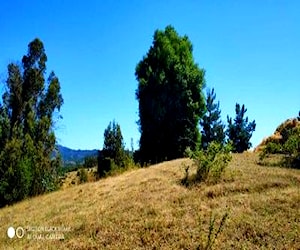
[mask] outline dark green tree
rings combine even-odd
[[[104,134],[104,143],[102,151],[99,152],[98,163],[98,173],[100,177],[106,174],[105,173],[105,172],[109,172],[113,166],[114,164],[118,167],[125,167],[126,163],[126,155],[125,148],[121,131],[120,125],[114,121],[109,123],[108,127],[105,129]]]
[[[56,140],[54,132],[55,112],[60,110],[63,100],[60,90],[60,84],[58,79],[52,71],[46,81],[45,80],[47,56],[46,56],[43,43],[38,39],[34,39],[28,46],[28,53],[23,57],[21,65],[12,63],[8,65],[8,77],[5,85],[5,89],[0,107],[0,206],[20,200],[26,197],[43,193],[54,189],[56,185],[60,156],[53,156]]]
[[[209,143],[213,141],[220,143],[221,145],[224,143],[225,139],[225,134],[224,130],[225,126],[222,122],[221,119],[221,112],[219,108],[219,102],[215,104],[216,95],[213,88],[210,92],[210,90],[207,91],[206,104],[206,112],[202,119],[201,118],[200,124],[202,128],[201,134],[202,134],[201,140],[202,146],[203,149],[207,149]]]
[[[138,81],[138,87],[136,91],[136,97],[139,102],[139,126],[141,134],[139,155],[142,162],[159,162],[168,159],[172,159],[182,157],[186,148],[197,149],[200,143],[199,120],[203,115],[205,111],[205,104],[202,89],[205,85],[204,74],[204,70],[200,69],[194,61],[192,53],[192,45],[187,36],[180,37],[172,26],[167,26],[164,31],[159,30],[155,30],[153,43],[146,55],[137,65],[135,74]]]
[[[104,134],[104,139],[103,154],[107,157],[113,159],[116,164],[117,165],[121,167],[122,165],[123,167],[124,159],[124,155],[125,149],[123,141],[123,137],[121,131],[120,125],[114,121],[109,123],[108,127],[105,129]]]
[[[227,131],[226,131],[229,139],[232,143],[234,153],[235,152],[236,152],[240,153],[250,148],[251,147],[250,138],[252,137],[252,133],[255,131],[256,125],[255,120],[251,121],[253,122],[248,122],[248,117],[244,118],[244,116],[247,110],[243,104],[241,108],[239,104],[236,104],[235,113],[236,111],[236,118],[233,120],[227,116],[228,126]]]
[[[88,156],[84,158],[84,160],[83,167],[86,168],[92,168],[96,166],[97,166],[97,157],[95,156]]]

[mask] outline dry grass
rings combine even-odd
[[[76,186],[80,184],[80,179],[78,173],[80,170],[79,168],[78,170],[69,172],[65,174],[65,176],[61,179],[60,184],[61,189],[64,189]],[[96,181],[97,177],[97,168],[95,167],[93,168],[86,168],[85,170],[87,174],[87,182],[92,182]]]
[[[229,218],[225,225],[224,230],[216,241],[215,249],[300,249],[300,170],[256,166],[257,155],[252,153],[245,153],[241,155],[235,155],[221,182],[215,185],[201,184],[188,189],[179,184],[184,175],[184,165],[189,164],[190,160],[182,159],[164,163],[144,169],[132,170],[118,176],[108,178],[97,182],[84,184],[28,200],[0,210],[0,245],[5,249],[34,249],[38,248],[51,249],[195,249],[201,244],[205,243],[209,225],[209,221],[211,212],[216,215],[219,221],[225,212],[229,210]],[[64,240],[30,240],[26,238],[29,232],[21,239],[9,239],[5,233],[9,226],[19,227],[36,226],[63,226],[70,227],[70,231],[64,233]]]

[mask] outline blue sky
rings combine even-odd
[[[2,1],[0,20],[1,33],[0,46],[0,80],[2,84],[5,80],[7,63],[21,61],[22,56],[27,53],[27,44],[37,37],[43,41],[48,59],[47,74],[53,69],[60,80],[64,102],[61,112],[63,119],[58,122],[56,132],[58,143],[74,149],[98,149],[103,147],[103,133],[109,122],[114,119],[120,124],[126,146],[130,148],[130,138],[134,140],[135,148],[138,148],[139,132],[136,122],[138,118],[138,103],[135,98],[137,83],[134,73],[136,65],[147,52],[152,43],[153,36],[155,29],[163,29],[170,24],[182,35],[187,35],[193,44],[195,61],[206,70],[206,85],[210,88],[214,87],[222,110],[222,118],[225,123],[227,115],[234,117],[235,102],[246,105],[249,120],[255,119],[257,126],[251,141],[254,147],[265,137],[273,133],[277,126],[286,119],[297,115],[300,108],[300,14],[300,1],[295,0],[219,1],[145,1],[141,0],[125,1],[57,1],[29,1],[18,0],[16,1]]]

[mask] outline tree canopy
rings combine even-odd
[[[252,136],[252,134],[255,130],[256,124],[254,119],[252,122],[248,122],[248,117],[244,118],[244,116],[247,110],[244,105],[240,106],[237,102],[235,110],[236,114],[236,118],[233,120],[227,116],[228,125],[227,134],[229,139],[232,143],[234,152],[236,152],[240,153],[248,149],[252,146],[250,142],[250,140]]]
[[[59,111],[63,103],[63,99],[60,90],[60,83],[54,72],[51,72],[47,79],[45,79],[47,58],[43,43],[38,39],[34,39],[28,46],[28,51],[27,55],[23,56],[21,64],[12,63],[8,65],[8,76],[5,85],[5,89],[0,107],[0,206],[20,200],[28,196],[40,194],[54,189],[57,178],[57,170],[60,158],[58,154],[53,155],[56,140],[54,130],[54,125],[56,117],[54,117],[55,111]]]
[[[136,91],[136,97],[139,102],[139,126],[141,134],[140,141],[140,156],[142,162],[156,162],[182,157],[186,148],[198,149],[200,141],[200,135],[198,127],[199,120],[203,115],[205,111],[205,104],[202,89],[205,85],[204,72],[194,61],[192,53],[192,45],[187,36],[180,37],[172,26],[168,26],[163,30],[155,30],[153,43],[146,55],[137,65],[135,74],[138,82],[138,87]]]

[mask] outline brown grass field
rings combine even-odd
[[[193,249],[206,244],[209,228],[210,214],[215,215],[217,228],[224,213],[228,212],[229,216],[220,235],[215,241],[214,249],[300,249],[300,170],[271,167],[263,167],[256,164],[258,157],[255,153],[244,153],[239,155],[235,154],[220,183],[213,185],[204,183],[188,188],[183,187],[180,182],[184,175],[184,166],[191,163],[189,159],[181,159],[163,163],[146,168],[128,171],[120,175],[72,187],[21,202],[12,206],[0,209],[0,249]],[[24,228],[24,236],[20,239],[16,237],[9,239],[6,232],[9,226]],[[57,228],[53,232],[45,231],[52,227],[64,227],[67,231]],[[17,229],[18,236],[22,236],[22,229]],[[47,239],[54,236],[65,239]]]

